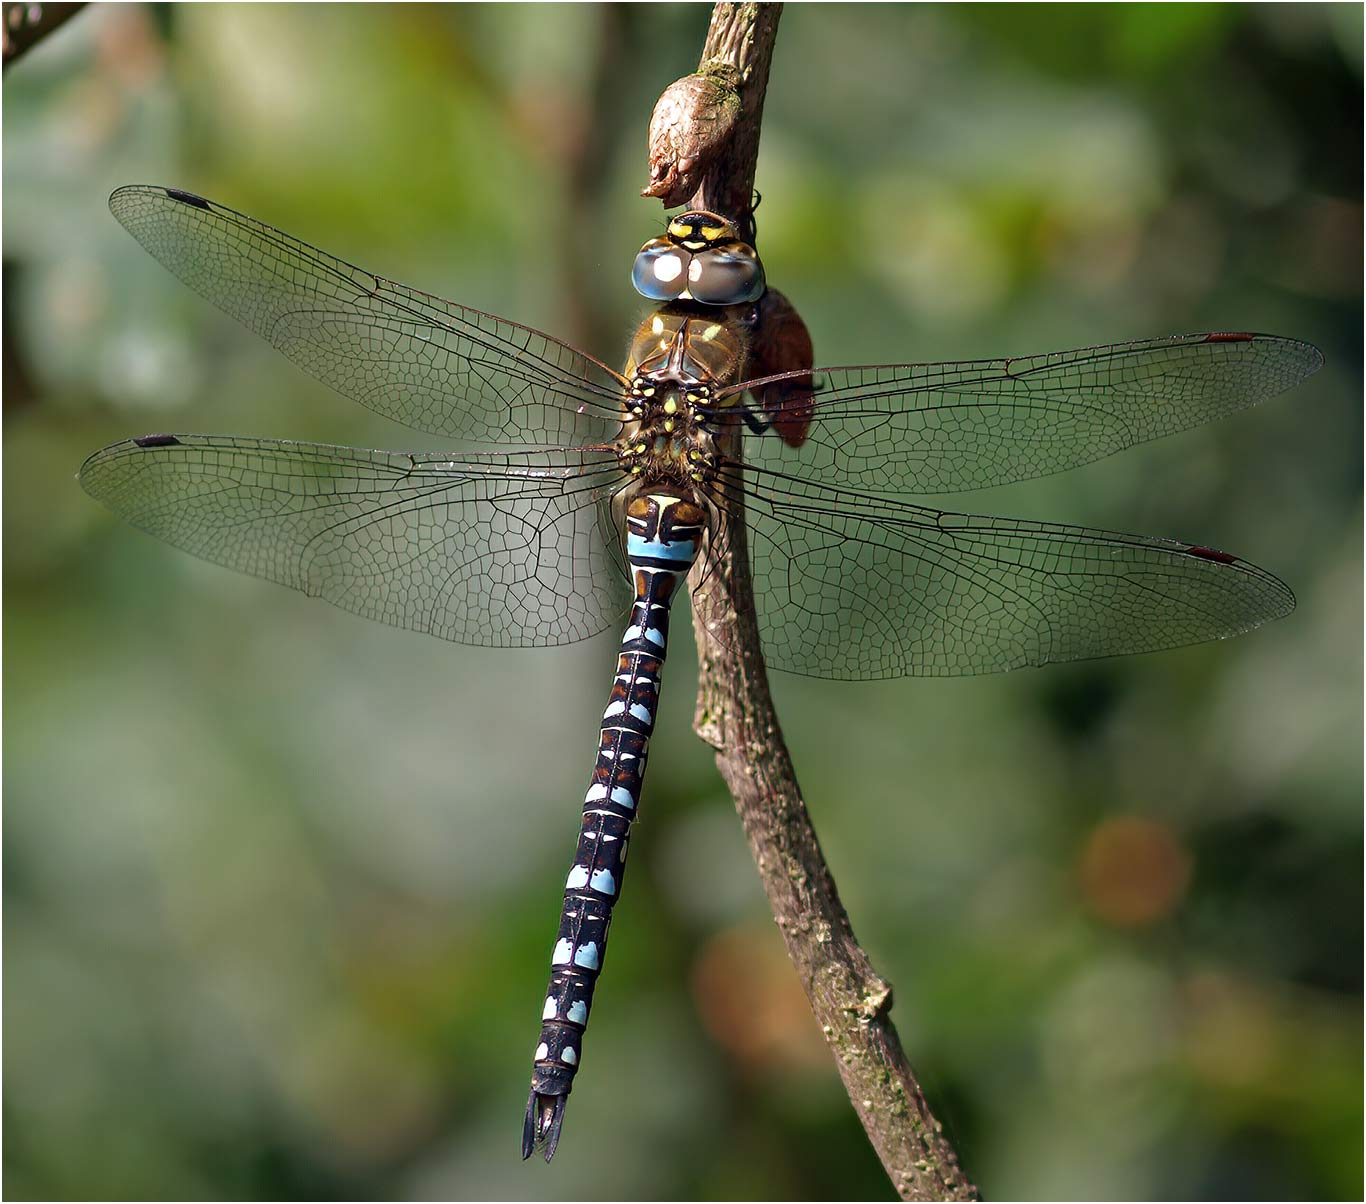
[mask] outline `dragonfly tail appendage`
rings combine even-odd
[[[635,598],[619,655],[617,671],[601,727],[599,753],[585,801],[577,851],[567,879],[533,1072],[522,1142],[524,1160],[540,1145],[548,1162],[558,1142],[567,1101],[579,1063],[594,988],[601,969],[612,911],[621,887],[631,824],[639,801],[649,742],[657,712],[660,677],[666,653],[670,604],[677,587],[685,579],[701,545],[706,515],[694,502],[665,493],[639,494],[627,506],[627,553],[634,579]]]
[[[524,1160],[530,1157],[538,1145],[543,1146],[545,1159],[548,1163],[555,1153],[561,1132],[568,1094],[543,1095],[533,1086],[529,1099],[522,1137],[522,1156]]]

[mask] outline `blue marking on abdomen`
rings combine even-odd
[[[627,548],[628,558],[658,559],[689,563],[696,559],[697,552],[697,543],[693,540],[683,540],[671,542],[647,539],[627,532]]]

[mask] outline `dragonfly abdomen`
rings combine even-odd
[[[650,737],[655,722],[672,598],[699,554],[706,515],[696,503],[675,493],[640,491],[626,504],[627,553],[636,592],[619,654],[616,674],[601,726],[598,756],[584,803],[578,847],[566,883],[562,913],[551,960],[552,969],[543,1011],[523,1136],[523,1158],[544,1143],[546,1160],[552,1157],[559,1138],[566,1102],[579,1062],[595,983],[601,971],[612,911],[621,888],[630,830],[639,802]]]

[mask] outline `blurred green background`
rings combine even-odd
[[[181,555],[115,522],[72,479],[88,452],[130,434],[166,430],[253,434],[406,449],[434,446],[320,387],[163,272],[109,217],[104,198],[122,182],[170,183],[216,198],[374,270],[572,339],[615,361],[641,308],[627,282],[632,254],[662,224],[658,203],[643,201],[645,125],[656,93],[697,63],[707,7],[210,6],[88,8],[4,76],[5,1194],[10,1197],[892,1198],[785,959],[729,800],[690,724],[694,652],[681,622],[626,892],[560,1152],[549,1169],[516,1151],[548,955],[617,637],[550,652],[472,650],[381,627]],[[1255,411],[1075,472],[952,505],[1110,527],[1232,548],[1290,581],[1301,600],[1294,617],[1231,643],[991,678],[854,685],[776,678],[774,691],[811,807],[857,932],[897,991],[894,1016],[934,1108],[985,1194],[1000,1197],[1360,1198],[1362,1187],[1361,8],[1354,6],[790,7],[782,18],[758,171],[767,272],[804,312],[822,362],[973,358],[1200,329],[1268,330],[1317,342],[1329,363],[1308,385]]]

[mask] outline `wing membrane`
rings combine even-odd
[[[773,432],[745,439],[748,462],[815,482],[883,492],[940,493],[982,488],[1045,475],[1084,464],[1137,444],[1187,429],[1256,404],[1295,385],[1322,366],[1322,355],[1309,344],[1272,336],[1244,334],[1194,334],[1016,358],[956,363],[817,368],[811,431],[802,448],[787,447]],[[787,374],[744,382],[721,396],[728,397],[791,377]],[[811,406],[804,396],[792,404]]]
[[[756,604],[766,660],[775,668],[820,677],[853,679],[981,674],[1052,662],[1158,650],[1231,636],[1291,612],[1295,599],[1286,585],[1257,567],[1220,552],[1183,543],[1047,523],[961,515],[834,490],[753,470],[727,475],[745,494]]]
[[[289,586],[366,617],[463,643],[490,646],[549,646],[588,638],[620,619],[629,600],[626,576],[603,503],[620,484],[620,474],[611,455],[580,450],[461,456],[406,454],[261,439],[166,435],[120,442],[92,455],[81,468],[80,480],[89,493],[132,524],[206,560]]]
[[[113,192],[109,205],[115,217],[159,261],[186,284],[265,339],[310,374],[388,418],[420,430],[455,439],[544,446],[605,440],[621,417],[622,377],[593,357],[530,328],[447,301],[369,273],[260,222],[194,195],[160,187],[128,186]]]

